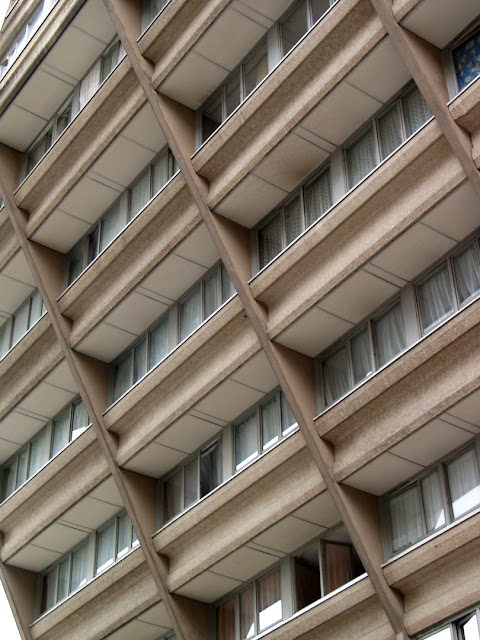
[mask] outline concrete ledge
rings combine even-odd
[[[0,216],[0,271],[4,268],[9,261],[20,249],[20,244],[17,236],[14,231],[10,221],[4,210]]]

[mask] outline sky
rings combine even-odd
[[[0,583],[0,622],[1,636],[2,640],[20,640],[20,636],[12,614],[1,582]],[[3,22],[4,16],[6,12],[9,0],[0,0],[0,26]]]

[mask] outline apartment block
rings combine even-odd
[[[23,640],[409,640],[480,640],[480,7],[477,0],[12,0],[0,34],[0,575]]]

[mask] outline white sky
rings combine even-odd
[[[2,640],[21,640],[17,627],[12,614],[4,591],[3,586],[0,581],[0,622],[1,636]],[[6,12],[9,0],[0,0],[0,27],[3,22],[4,16]]]

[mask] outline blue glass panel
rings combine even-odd
[[[462,90],[466,86],[480,74],[480,31],[462,44],[453,51],[453,56],[456,74],[459,90]]]

